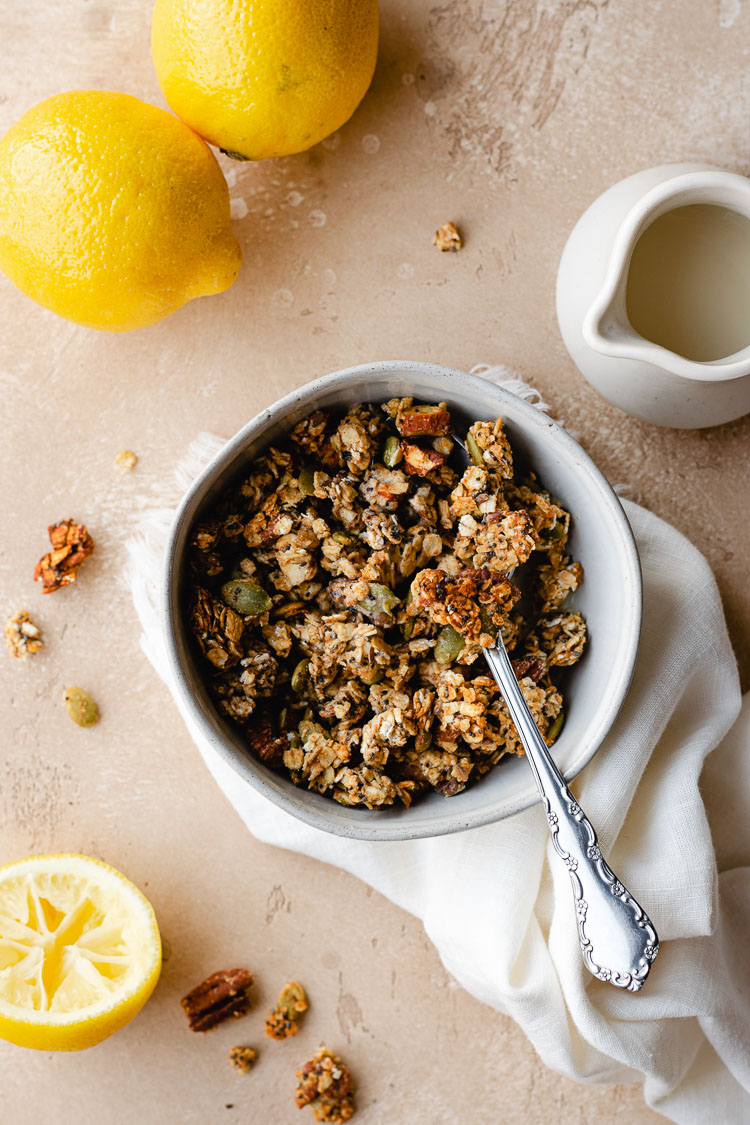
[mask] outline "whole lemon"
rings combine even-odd
[[[77,90],[49,98],[27,111],[0,141],[0,267],[23,292],[59,315],[96,329],[124,331],[156,323],[194,297],[221,292],[234,283],[242,256],[231,229],[228,189],[216,159],[204,142],[170,113],[122,93]]]
[[[156,0],[152,29],[152,50],[157,76],[170,107],[201,136],[235,158],[256,160],[304,151],[347,122],[366,92],[374,72],[378,40],[378,0]]]

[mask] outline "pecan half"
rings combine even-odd
[[[48,534],[53,549],[39,560],[34,571],[34,579],[42,583],[44,594],[49,593],[73,583],[76,579],[77,567],[93,552],[94,543],[84,524],[78,525],[71,519],[66,519],[57,524],[48,526]]]
[[[236,969],[217,971],[192,990],[181,1000],[181,1004],[188,1018],[190,1029],[197,1032],[207,1032],[226,1019],[236,1019],[247,1014],[250,1007],[250,1000],[247,991],[253,983],[253,976],[246,969]]]

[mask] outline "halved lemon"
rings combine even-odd
[[[161,969],[161,940],[153,908],[143,894],[117,870],[95,858],[69,853],[32,857],[0,866],[0,1037],[18,1045],[45,1050],[78,1050],[97,1044],[129,1022],[139,1012],[155,988]]]

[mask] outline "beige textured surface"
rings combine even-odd
[[[565,236],[586,204],[607,185],[641,167],[671,159],[706,159],[747,172],[747,58],[750,6],[737,0],[648,5],[632,0],[576,2],[384,0],[381,56],[373,88],[353,122],[309,154],[256,167],[227,165],[245,267],[229,293],[195,303],[154,329],[121,338],[94,334],[37,309],[0,277],[0,371],[4,433],[0,599],[4,615],[25,606],[45,630],[47,651],[24,666],[1,661],[0,857],[9,859],[35,851],[73,849],[103,856],[143,886],[154,902],[171,950],[158,991],[140,1018],[117,1037],[83,1056],[39,1056],[0,1046],[3,1118],[15,1125],[248,1121],[276,1125],[302,1119],[292,1105],[293,1070],[323,1039],[346,1055],[360,1082],[361,1125],[652,1121],[637,1089],[580,1087],[547,1071],[513,1023],[471,1000],[449,981],[419,924],[345,874],[257,844],[215,790],[164,691],[138,650],[138,631],[122,581],[123,543],[145,506],[172,496],[172,467],[199,428],[229,434],[264,405],[312,376],[369,358],[425,358],[459,366],[503,359],[534,381],[612,479],[635,484],[647,504],[693,537],[715,566],[747,679],[750,602],[745,581],[748,419],[703,434],[662,431],[629,419],[599,399],[578,376],[563,351],[554,316],[554,277]],[[160,102],[148,51],[149,5],[143,0],[0,1],[0,132],[32,103],[63,88],[113,86]],[[206,1038],[189,1035],[177,999],[204,974],[231,963],[246,964],[259,976],[255,1014]],[[98,545],[77,586],[45,598],[30,580],[48,523],[69,515],[86,519]],[[262,1009],[290,974],[307,984],[314,1004],[302,1033],[284,1046],[262,1039]],[[72,681],[89,689],[101,704],[102,722],[89,732],[72,727],[61,704],[62,687]],[[466,240],[461,255],[440,255],[431,245],[432,230],[447,217],[457,220]],[[225,1064],[228,1047],[245,1041],[262,1049],[255,1072],[239,1078]],[[130,475],[114,469],[113,456],[128,446],[141,458]]]

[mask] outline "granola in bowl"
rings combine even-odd
[[[465,437],[471,464],[452,439],[452,418],[445,404],[417,404],[410,398],[394,398],[382,404],[362,404],[336,414],[315,409],[279,443],[269,447],[191,528],[188,548],[189,625],[199,649],[206,683],[219,711],[238,725],[253,756],[295,783],[346,805],[372,809],[411,802],[430,790],[452,797],[485,775],[505,755],[522,753],[512,721],[480,654],[500,631],[537,724],[551,744],[562,726],[563,699],[557,671],[578,661],[586,643],[586,622],[564,604],[582,580],[582,567],[566,554],[571,515],[543,488],[530,468],[518,469],[501,419],[473,423]]]

